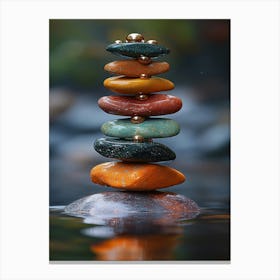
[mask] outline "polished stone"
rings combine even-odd
[[[87,196],[79,199],[66,206],[64,212],[71,215],[86,218],[85,222],[88,224],[107,225],[115,226],[121,234],[126,232],[135,233],[133,226],[136,220],[142,224],[148,223],[149,225],[148,231],[152,230],[153,234],[158,229],[154,227],[161,225],[164,226],[175,223],[180,219],[193,219],[199,212],[199,206],[191,199],[179,194],[171,192],[155,191],[144,192],[122,191],[108,191],[100,193]],[[116,218],[122,218],[118,224]],[[126,227],[125,232],[121,232]],[[111,222],[115,219],[115,223]]]
[[[145,191],[154,190],[171,186],[183,183],[185,181],[185,177],[182,173],[175,169],[169,167],[156,164],[140,163],[111,162],[106,162],[98,165],[92,168],[90,175],[91,179],[94,183],[120,189],[138,191]]]
[[[179,124],[173,120],[165,118],[147,118],[144,122],[137,124],[131,123],[130,119],[122,119],[110,121],[107,122],[102,125],[101,130],[104,135],[113,137],[122,138],[132,138],[136,135],[139,135],[145,138],[162,138],[169,137],[177,135],[180,131]]]
[[[105,157],[119,159],[124,161],[137,162],[154,162],[174,160],[176,158],[176,154],[166,146],[162,144],[155,142],[149,142],[137,143],[132,141],[116,139],[112,138],[99,138],[94,143],[94,147],[96,151]]]
[[[147,65],[144,65],[140,63],[136,60],[120,60],[118,61],[114,61],[105,65],[104,69],[109,72],[120,75],[124,75],[128,77],[140,77],[142,73],[143,74],[150,76],[157,75],[168,71],[169,69],[169,64],[166,62],[153,62]]]
[[[107,46],[106,50],[114,54],[124,56],[130,57],[137,58],[141,55],[143,55],[149,57],[157,57],[159,56],[168,54],[170,51],[166,47],[158,45],[146,43],[115,43],[108,46]]]
[[[174,84],[170,81],[169,80],[157,77],[147,78],[130,78],[122,76],[117,76],[115,77],[111,77],[104,80],[104,86],[112,91],[117,93],[130,94],[144,93],[145,94],[156,92],[172,90],[174,88]]]
[[[175,113],[181,109],[182,105],[182,100],[179,98],[171,95],[157,94],[151,94],[146,96],[149,97],[144,100],[140,100],[134,97],[130,96],[104,96],[98,100],[98,104],[101,109],[110,114],[128,116],[155,116]]]

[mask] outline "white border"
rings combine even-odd
[[[164,1],[42,1],[8,0],[1,3],[1,181],[1,279],[123,279],[255,279],[279,279],[279,164],[279,21],[279,2],[270,0],[262,1]],[[48,18],[87,18],[91,19],[104,18],[231,18],[232,44],[231,60],[232,64],[231,111],[232,159],[232,264],[129,265],[49,264],[48,259],[48,74]]]

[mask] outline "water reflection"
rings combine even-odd
[[[173,252],[175,248],[179,245],[179,239],[180,235],[168,235],[152,234],[154,235],[136,236],[125,235],[123,236],[118,236],[108,240],[95,244],[90,247],[91,251],[95,254],[97,260],[106,261],[114,260],[117,261],[126,261],[157,260],[173,260]]]
[[[106,192],[97,194],[83,198],[69,205],[65,209],[65,213],[76,216],[83,217],[84,223],[95,225],[92,227],[81,230],[82,234],[95,238],[101,238],[100,242],[96,242],[90,245],[91,252],[95,255],[94,259],[101,260],[119,261],[124,260],[169,260],[173,259],[173,252],[180,243],[180,239],[183,235],[183,228],[178,221],[194,219],[199,213],[199,209],[195,202],[184,196],[169,192],[162,192],[157,191],[148,193],[136,192]]]
[[[176,219],[172,219],[177,215],[165,215],[152,215],[143,213],[136,215],[134,214],[130,216],[118,218],[112,218],[108,220],[106,226],[96,226],[82,230],[82,233],[88,236],[98,238],[108,238],[90,246],[90,250],[96,255],[96,260],[111,260],[119,261],[130,260],[171,260],[175,249],[180,243],[180,238],[183,234],[183,228],[176,223]],[[86,219],[85,222],[89,223],[91,219]]]

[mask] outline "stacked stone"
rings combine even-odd
[[[94,144],[95,150],[103,156],[119,160],[100,164],[91,169],[91,179],[94,183],[124,190],[139,191],[148,191],[168,187],[179,184],[185,181],[185,176],[176,169],[154,163],[173,160],[177,157],[174,152],[166,146],[153,141],[153,138],[171,137],[177,135],[180,130],[178,123],[168,118],[153,118],[157,116],[175,113],[182,108],[182,100],[172,95],[162,94],[157,92],[171,90],[175,87],[171,81],[153,76],[169,71],[169,64],[165,62],[157,62],[152,59],[169,53],[168,49],[157,44],[156,40],[149,40],[145,42],[142,34],[132,33],[127,36],[125,44],[118,40],[113,44],[109,45],[106,50],[114,54],[126,57],[128,59],[115,61],[107,64],[103,69],[119,76],[110,77],[104,81],[104,86],[115,93],[123,95],[117,95],[105,96],[99,99],[98,103],[101,109],[110,114],[130,117],[115,120],[104,123],[101,129],[106,138],[97,139]]]

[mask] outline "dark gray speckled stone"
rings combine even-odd
[[[114,54],[118,55],[131,57],[136,58],[140,57],[140,55],[143,55],[149,57],[156,57],[168,54],[170,52],[169,49],[159,45],[150,44],[146,43],[124,43],[116,44],[117,43],[107,46],[106,50]]]
[[[125,161],[136,162],[154,162],[174,160],[176,158],[176,154],[170,149],[166,146],[162,144],[154,142],[145,142],[139,143],[127,140],[118,139],[110,138],[99,138],[94,143],[94,149],[104,157],[120,159]]]

